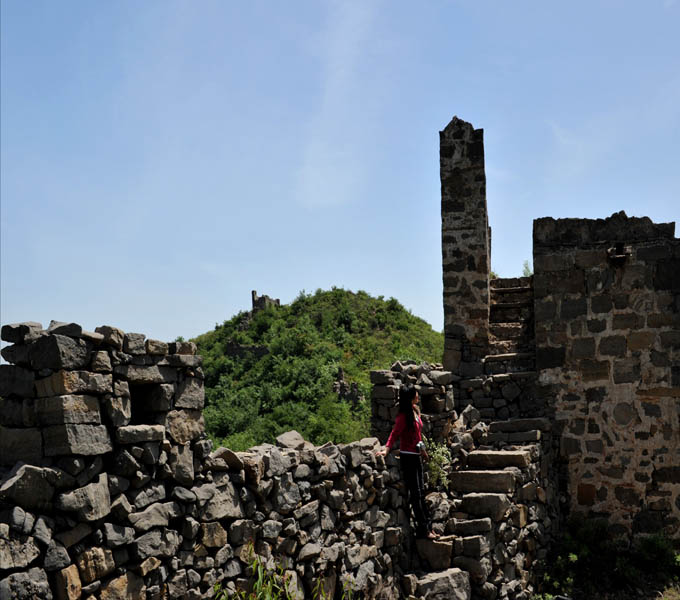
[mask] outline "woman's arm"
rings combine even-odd
[[[396,442],[396,440],[400,438],[403,431],[405,427],[405,418],[403,414],[399,413],[396,418],[394,426],[386,443],[385,450],[381,449],[376,452],[377,455],[385,456],[389,453]]]

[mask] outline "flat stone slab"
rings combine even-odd
[[[475,516],[482,517],[489,517],[495,521],[499,521],[510,506],[510,502],[506,494],[485,493],[471,493],[463,496],[461,507],[462,511]]]
[[[101,424],[101,418],[98,398],[93,396],[83,395],[63,395],[54,397],[38,398],[35,404],[37,423],[41,425],[80,424]]]
[[[529,466],[531,462],[530,454],[526,451],[502,451],[479,450],[471,452],[468,456],[467,461],[468,468],[476,469],[503,469],[510,466],[521,468],[525,468]]]
[[[483,492],[510,493],[514,492],[515,486],[515,476],[511,471],[499,470],[472,470],[468,471],[460,471],[454,472],[449,475],[450,489],[454,491],[465,492]]]
[[[44,445],[44,452],[46,456],[54,456],[78,454],[83,455],[97,455],[112,451],[113,447],[106,426],[102,425],[80,424],[68,424],[64,425],[56,425],[44,428],[42,433]]]
[[[492,422],[489,426],[489,432],[525,432],[533,430],[550,431],[551,427],[551,423],[548,419],[540,418],[528,418],[526,419],[515,419],[504,421],[500,421]]]
[[[117,428],[116,433],[116,439],[121,444],[133,444],[154,441],[162,441],[165,436],[165,427],[162,425],[132,425]]]

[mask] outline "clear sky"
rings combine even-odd
[[[659,222],[680,221],[680,3],[676,0],[532,2],[522,1],[345,1],[42,1],[4,0],[1,5],[1,322],[75,320],[89,330],[106,323],[163,340],[197,335],[250,306],[251,289],[291,302],[300,292],[335,286],[396,298],[439,330],[443,327],[439,200],[438,133],[455,114],[485,129],[488,210],[493,233],[492,268],[502,276],[517,276],[531,253],[532,220],[543,216],[603,218],[621,210]]]

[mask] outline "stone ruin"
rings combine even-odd
[[[605,220],[541,219],[534,222],[534,277],[489,280],[491,234],[486,214],[483,133],[455,117],[441,133],[442,233],[445,323],[445,348],[442,365],[396,362],[390,370],[371,372],[373,437],[348,444],[313,446],[293,431],[278,437],[277,442],[236,453],[224,448],[213,449],[204,432],[202,363],[190,342],[163,343],[107,326],[90,333],[71,323],[5,325],[2,330],[4,364],[0,366],[0,598],[114,599],[211,598],[217,583],[229,594],[248,585],[248,565],[254,551],[270,568],[281,567],[294,598],[311,598],[320,585],[330,599],[349,589],[359,598],[527,600],[536,589],[543,559],[568,514],[608,517],[614,534],[629,535],[660,531],[678,537],[680,513],[680,241],[674,237],[674,226],[618,213]],[[449,484],[431,489],[428,498],[439,540],[415,540],[396,456],[376,457],[375,450],[385,441],[397,410],[398,389],[406,383],[418,385],[423,401],[425,430],[430,440],[447,445],[451,459]]]

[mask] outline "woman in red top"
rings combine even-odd
[[[395,424],[387,441],[385,449],[377,451],[378,455],[386,456],[392,449],[396,442],[400,440],[400,459],[403,477],[407,487],[417,526],[417,537],[426,537],[434,540],[437,536],[432,530],[425,499],[423,471],[421,456],[428,461],[428,456],[422,440],[422,422],[418,406],[419,398],[418,391],[412,386],[400,388],[399,397],[399,412],[395,420]]]

